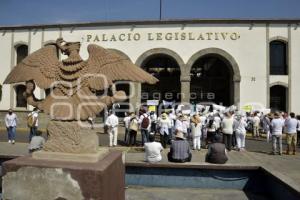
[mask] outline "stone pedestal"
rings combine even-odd
[[[109,152],[109,153],[97,162],[92,163],[84,162],[60,161],[35,159],[30,156],[21,157],[3,163],[3,178],[2,187],[3,199],[26,200],[52,200],[58,199],[62,200],[66,199],[71,200],[81,200],[85,199],[102,200],[125,200],[125,168],[122,159],[122,153],[117,151]]]

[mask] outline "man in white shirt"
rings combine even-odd
[[[175,123],[175,132],[178,132],[179,131],[183,133],[185,137],[186,137],[188,133],[189,123],[189,122],[186,116],[182,115],[179,115],[178,118]]]
[[[8,112],[5,117],[5,122],[7,130],[8,136],[8,143],[12,143],[13,145],[15,142],[16,132],[17,120],[18,122],[17,117],[15,113],[13,113],[12,109],[9,109]]]
[[[255,111],[253,119],[253,137],[257,137],[258,139],[259,135],[259,129],[260,119]]]
[[[153,163],[158,162],[162,160],[161,152],[163,149],[161,143],[157,142],[155,142],[155,137],[154,133],[151,132],[149,136],[149,142],[148,142],[144,144],[145,154],[145,161]]]
[[[296,153],[297,137],[297,132],[298,122],[296,118],[295,117],[295,113],[291,112],[290,115],[290,117],[285,120],[285,124],[287,136],[287,149],[286,153],[288,156],[293,147],[293,155],[297,154]]]
[[[282,155],[282,133],[284,126],[284,120],[280,118],[280,115],[277,111],[274,115],[274,118],[271,123],[272,136],[273,146],[273,155],[277,154],[276,153],[277,147],[277,142],[279,146],[279,155]]]
[[[119,121],[117,116],[111,111],[110,110],[108,118],[106,120],[105,125],[106,125],[108,129],[109,139],[109,147],[116,146],[117,144],[118,128]]]
[[[230,112],[226,112],[221,124],[223,135],[223,141],[225,145],[227,150],[230,151],[231,151],[232,143],[233,127],[234,118],[233,117]]]
[[[125,135],[124,140],[125,144],[128,144],[129,140],[129,126],[131,117],[130,116],[128,113],[125,113],[125,116],[123,120],[125,128]]]
[[[32,112],[28,114],[28,119],[27,124],[28,122],[28,126],[30,129],[29,138],[29,142],[31,141],[32,137],[36,135],[38,127],[38,120],[39,110],[38,108],[34,108]]]

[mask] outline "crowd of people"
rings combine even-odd
[[[170,146],[170,152],[167,157],[170,161],[174,160],[169,156],[176,153],[175,160],[190,160],[190,153],[187,147],[191,147],[191,150],[201,150],[201,148],[209,149],[208,153],[214,152],[216,148],[222,153],[222,158],[220,162],[224,162],[227,152],[233,149],[241,152],[246,150],[246,133],[252,133],[252,137],[256,139],[260,138],[268,141],[272,141],[272,150],[271,154],[277,154],[282,155],[282,136],[286,134],[287,147],[286,154],[296,154],[296,146],[300,144],[297,141],[297,134],[299,138],[300,126],[300,118],[293,113],[288,114],[279,112],[264,114],[260,112],[247,113],[235,110],[228,110],[225,112],[219,112],[210,107],[209,112],[196,112],[190,115],[186,115],[179,112],[175,114],[174,112],[162,112],[158,117],[154,111],[148,113],[146,109],[141,109],[138,114],[133,113],[128,113],[123,120],[125,127],[125,134],[124,143],[129,146],[138,146],[137,139],[137,135],[140,131],[141,137],[141,141],[140,145],[145,147],[146,155],[152,155],[149,161],[153,160],[153,155],[147,151],[155,150],[154,156],[162,150]],[[149,148],[149,143],[153,143],[156,139],[161,145],[161,147],[156,143]],[[179,139],[184,141],[181,146],[177,145]],[[177,148],[184,152],[178,153]],[[224,144],[224,151],[221,149]],[[212,145],[214,149],[210,149]],[[181,158],[178,154],[182,154]]]
[[[133,112],[127,113],[123,120],[125,128],[125,133],[124,144],[128,146],[144,146],[146,154],[146,160],[150,162],[156,162],[161,160],[160,152],[170,146],[170,151],[168,154],[168,160],[172,162],[184,162],[191,161],[192,157],[191,150],[199,151],[203,148],[209,149],[205,160],[217,163],[223,163],[227,161],[227,152],[233,149],[241,152],[246,150],[246,133],[251,133],[254,139],[266,137],[267,142],[272,141],[272,154],[277,154],[282,155],[283,151],[282,146],[283,135],[286,134],[287,147],[286,154],[291,154],[295,155],[300,131],[300,117],[291,112],[290,114],[277,112],[273,113],[264,114],[260,112],[246,113],[232,109],[228,109],[223,112],[216,110],[211,106],[208,110],[203,110],[189,114],[183,114],[181,111],[177,112],[172,111],[166,112],[162,112],[158,117],[155,111],[148,112],[145,108],[140,109],[138,113]],[[45,141],[38,129],[38,122],[39,110],[35,108],[27,117],[27,124],[29,128],[29,151],[32,152],[41,149]],[[117,147],[119,119],[112,110],[110,111],[105,121],[105,126],[107,130],[109,138],[109,147]],[[16,128],[18,121],[17,115],[10,108],[5,117],[5,123],[8,135],[8,143],[15,144]],[[141,140],[138,144],[137,136],[140,132]]]
[[[39,120],[39,114],[40,110],[36,108],[34,108],[32,112],[30,112],[27,116],[27,125],[29,129],[28,140],[29,143],[28,148],[29,152],[31,153],[35,151],[41,150],[45,142],[45,140],[40,130],[38,130]],[[12,109],[9,109],[7,114],[5,115],[5,119],[4,119],[8,137],[8,143],[13,144],[15,144],[16,136],[16,130],[18,122],[18,118],[16,114],[14,113]]]

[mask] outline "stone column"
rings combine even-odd
[[[132,83],[133,87],[131,88],[130,89],[130,96],[129,103],[131,104],[130,107],[131,108],[136,109],[141,103],[141,83],[132,82],[134,83]],[[132,111],[134,111],[133,109]]]
[[[181,102],[184,103],[190,103],[190,75],[185,75],[187,76],[182,76],[180,77],[181,85]]]
[[[236,80],[235,79],[233,83],[234,85],[234,105],[236,105],[239,109],[241,105],[240,104],[240,81]]]

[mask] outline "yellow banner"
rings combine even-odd
[[[149,112],[154,111],[155,113],[156,109],[156,106],[148,106],[148,111],[151,111]]]
[[[242,111],[243,110],[246,112],[251,112],[253,108],[252,107],[251,105],[246,105],[242,107]]]

